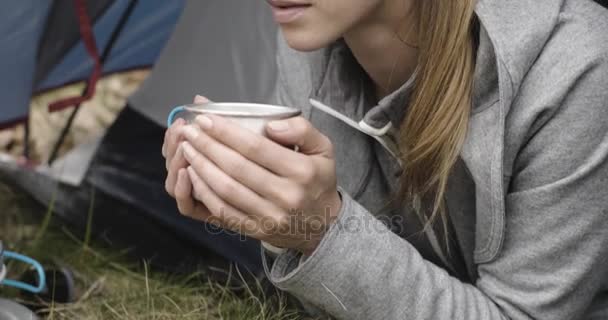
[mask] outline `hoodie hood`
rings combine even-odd
[[[551,35],[558,22],[563,0],[511,0],[507,1],[495,0],[479,0],[475,10],[481,23],[494,47],[495,53],[499,64],[503,64],[514,90],[518,88],[526,74],[537,58]]]

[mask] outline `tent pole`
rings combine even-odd
[[[125,25],[135,8],[139,0],[132,0],[129,4],[112,33],[109,41],[102,53],[100,60],[102,66],[109,56]],[[60,149],[64,142],[73,124],[73,122],[80,109],[81,104],[77,104],[74,108],[61,132],[59,137],[54,146],[47,162],[49,166],[56,160]],[[88,83],[83,90],[82,95],[86,93],[88,89]]]
[[[62,129],[60,135],[53,148],[48,161],[49,166],[55,161],[58,155],[59,150],[63,144],[68,133],[79,110],[81,105],[79,104],[74,107],[66,123]],[[86,89],[82,92],[86,92]]]
[[[23,156],[25,159],[29,159],[30,153],[29,143],[30,135],[30,119],[29,114],[24,123],[24,143]]]

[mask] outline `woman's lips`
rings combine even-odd
[[[289,23],[294,21],[302,15],[306,9],[310,8],[312,6],[309,4],[298,3],[287,1],[268,0],[268,2],[271,6],[274,18],[276,22],[280,24],[284,24]]]

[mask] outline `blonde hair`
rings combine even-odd
[[[473,30],[475,0],[421,0],[419,4],[419,53],[417,78],[411,102],[408,107],[407,114],[400,128],[399,141],[404,167],[399,195],[413,203],[415,208],[420,209],[420,204],[425,203],[430,205],[426,213],[416,210],[428,227],[439,215],[446,224],[444,197],[446,192],[449,175],[458,158],[466,136],[472,101],[472,92],[475,55]]]

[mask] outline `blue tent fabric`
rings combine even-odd
[[[92,70],[93,62],[87,54],[81,41],[67,51],[61,60],[39,84],[33,84],[39,45],[52,1],[23,0],[0,3],[0,36],[3,41],[0,51],[0,100],[2,104],[0,115],[0,127],[10,125],[27,117],[30,97],[33,92],[43,90],[86,79]],[[108,73],[151,65],[155,62],[171,33],[180,15],[184,5],[184,0],[146,0],[140,1],[129,19],[103,68],[103,73]],[[100,53],[107,44],[114,29],[131,0],[116,0],[94,23],[94,32],[98,49]]]
[[[103,73],[109,73],[144,66],[152,65],[156,60],[165,43],[170,35],[183,7],[183,0],[172,1],[160,0],[147,0],[140,1],[129,19],[103,68]],[[64,58],[50,73],[43,82],[37,86],[36,90],[43,90],[86,78],[90,73],[94,62],[88,56],[82,42],[79,42],[71,51],[66,54]],[[105,48],[116,25],[129,4],[128,0],[120,0],[115,2],[95,24],[94,29],[97,47],[100,52]]]
[[[31,94],[37,55],[37,48],[45,23],[48,12],[52,1],[26,0],[19,1],[4,1],[0,6],[0,38],[3,42],[0,46],[0,100],[2,104],[0,108],[0,126],[13,124],[26,118],[28,113],[28,107]]]

